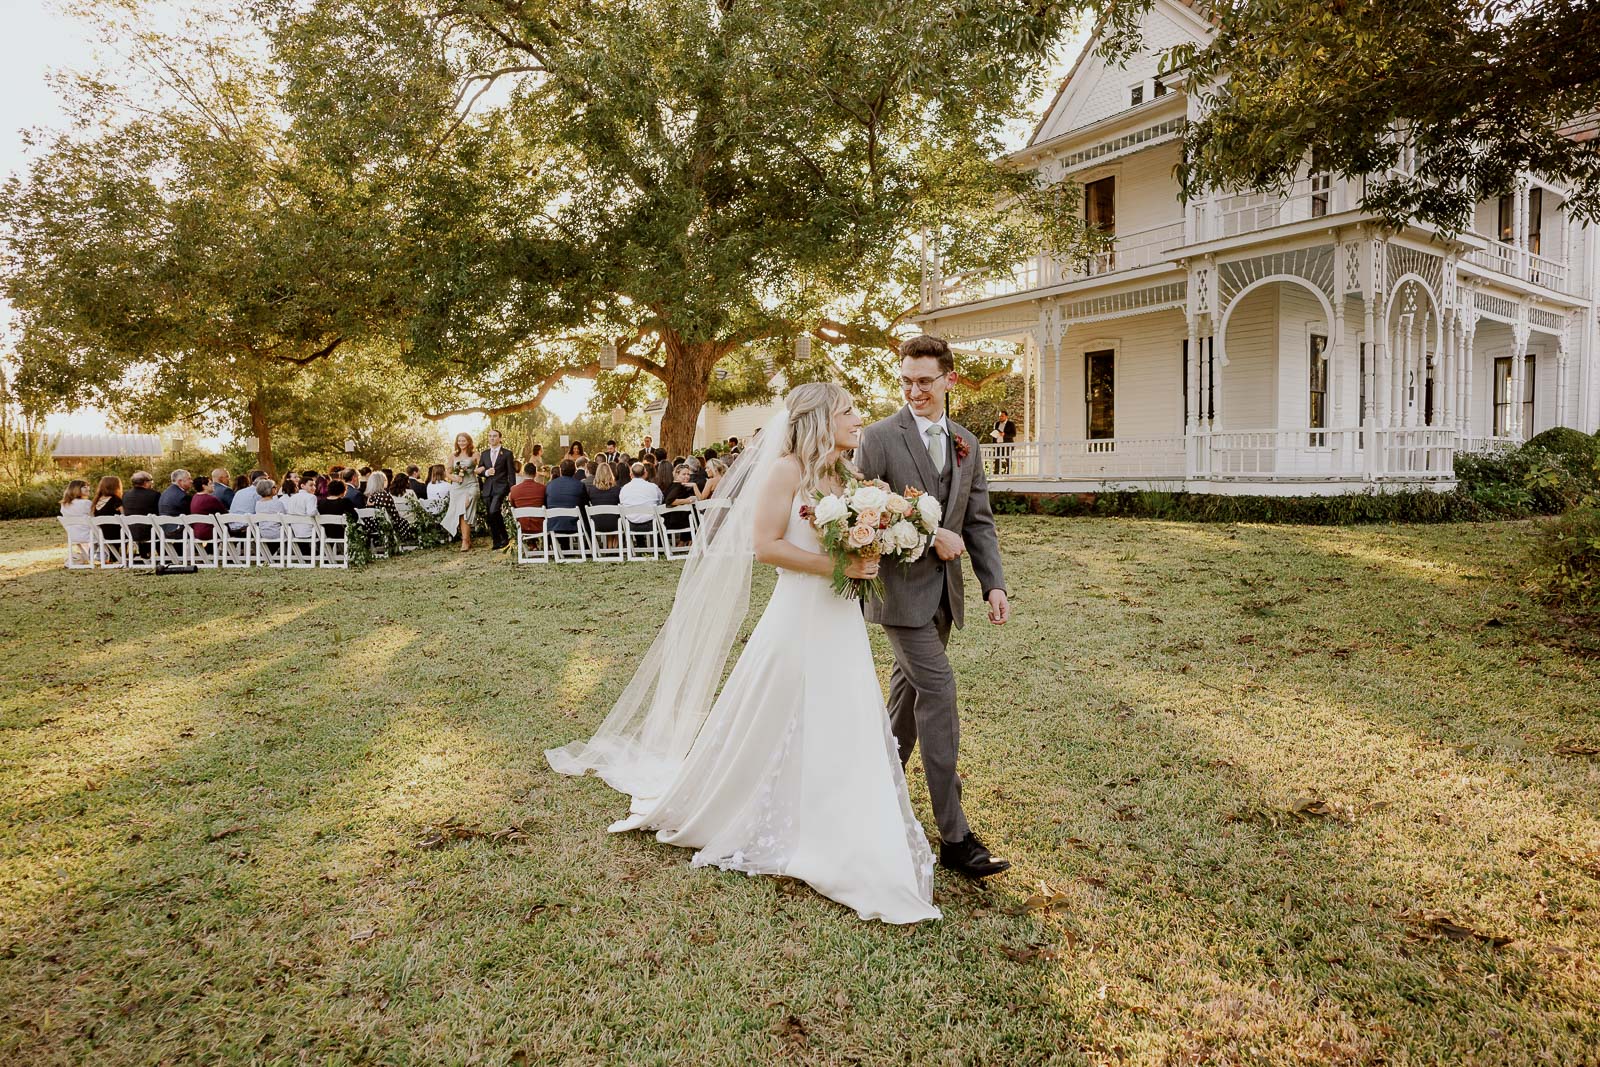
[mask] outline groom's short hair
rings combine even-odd
[[[926,334],[906,339],[899,348],[901,358],[934,358],[938,361],[941,372],[947,374],[955,371],[955,356],[948,343],[942,338]]]

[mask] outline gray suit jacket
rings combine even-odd
[[[942,476],[936,471],[909,407],[903,407],[894,415],[863,430],[854,463],[866,478],[886,481],[894,492],[903,492],[907,486],[935,494],[943,506],[942,527],[961,536],[985,597],[996,588],[1005,589],[997,538],[977,438],[965,428],[947,419],[951,434],[967,443],[967,458],[958,460],[952,447]],[[885,587],[885,600],[867,599],[864,608],[867,621],[890,626],[921,626],[933,620],[944,592],[948,593],[953,622],[959,628],[964,622],[963,580],[958,559],[946,565],[930,548],[919,561],[908,565],[886,560],[879,572]]]

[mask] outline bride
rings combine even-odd
[[[691,864],[800,879],[866,918],[905,924],[942,917],[932,903],[932,853],[910,806],[859,604],[832,593],[832,564],[800,509],[819,492],[838,491],[845,453],[857,445],[863,421],[845,390],[829,382],[800,385],[720,483],[713,498],[730,504],[710,511],[682,575],[671,615],[618,703],[593,738],[545,753],[555,771],[576,776],[591,771],[631,798],[629,815],[610,830],[654,829],[660,841],[697,850]],[[752,558],[780,569],[773,595],[719,694],[716,687],[748,606]],[[856,562],[846,573],[860,578],[875,576],[877,563]]]

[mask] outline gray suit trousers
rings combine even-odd
[[[935,617],[921,626],[883,626],[896,660],[889,687],[888,710],[902,765],[908,761],[913,747],[920,743],[923,766],[940,837],[947,842],[960,842],[970,830],[961,803],[961,781],[956,769],[959,737],[955,679],[945,651],[952,623],[947,599],[943,597]]]

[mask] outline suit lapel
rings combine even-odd
[[[917,469],[924,490],[938,494],[941,487],[941,480],[938,472],[934,469],[925,440],[918,431],[915,418],[908,407],[902,407],[898,416],[903,440]],[[901,491],[905,487],[892,487],[897,491]]]
[[[955,441],[959,431],[952,423],[950,429],[951,444],[950,445],[951,461],[947,466],[951,476],[950,489],[945,503],[947,514],[957,513],[964,507],[967,483],[963,463],[956,458]],[[979,449],[969,447],[968,463],[979,461]]]

